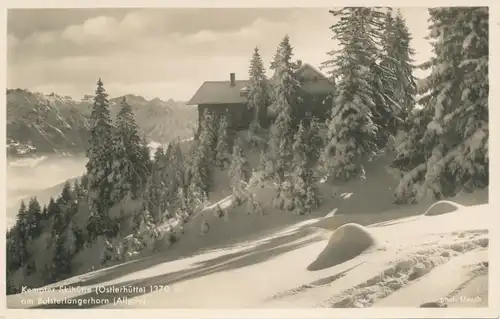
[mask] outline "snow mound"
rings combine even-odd
[[[439,201],[435,203],[428,208],[424,214],[424,216],[435,216],[450,213],[458,210],[459,209],[464,207],[465,206],[459,204],[452,201],[442,200],[444,201]]]
[[[331,236],[327,245],[323,251],[318,255],[315,261],[310,264],[307,268],[310,271],[320,270],[340,264],[356,257],[371,248],[377,245],[377,241],[367,228],[355,223],[348,223],[336,229]]]

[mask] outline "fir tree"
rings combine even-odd
[[[393,165],[405,173],[395,193],[397,202],[410,202],[417,201],[429,194],[437,198],[452,196],[462,189],[471,189],[485,187],[488,183],[488,138],[489,134],[488,123],[488,17],[488,8],[473,7],[469,8],[429,8],[431,25],[429,37],[434,40],[433,44],[435,56],[422,67],[431,68],[431,73],[423,82],[419,90],[421,94],[419,102],[424,108],[415,113],[410,130],[399,149]]]
[[[16,224],[13,229],[11,237],[13,242],[11,247],[12,251],[12,263],[14,268],[18,268],[24,266],[27,262],[29,258],[28,250],[29,234],[29,226],[28,213],[26,205],[22,200],[17,215]]]
[[[203,115],[202,122],[200,125],[200,132],[197,140],[193,143],[190,173],[190,189],[189,193],[201,200],[201,198],[207,198],[211,186],[211,173],[210,166],[215,160],[215,149],[217,141],[216,136],[216,127],[213,114],[212,114],[206,110]]]
[[[373,65],[372,69],[374,90],[374,98],[376,106],[374,114],[374,122],[380,127],[379,132],[379,146],[383,146],[390,135],[395,136],[398,130],[402,128],[402,124],[414,106],[414,98],[416,91],[416,86],[415,79],[413,75],[413,59],[414,51],[410,46],[411,36],[400,11],[394,20],[391,8],[385,15],[384,30],[382,37],[382,47],[381,62]]]
[[[79,200],[83,198],[85,194],[84,188],[82,186],[79,180],[75,180],[72,188],[72,192],[77,200]]]
[[[294,77],[297,69],[297,64],[292,61],[293,55],[293,49],[291,45],[289,36],[287,34],[283,39],[279,45],[270,69],[274,70],[271,99],[271,103],[270,107],[276,118],[275,121],[283,120],[283,113],[286,113],[286,117],[289,117],[293,124],[296,124],[298,107],[300,100],[299,95],[300,85],[299,81]]]
[[[143,204],[143,208],[151,217],[153,223],[157,224],[163,221],[163,216],[167,209],[167,187],[164,180],[164,174],[167,169],[165,166],[164,151],[162,147],[158,147],[154,155],[154,160],[152,168],[152,173],[148,180],[144,195]]]
[[[179,141],[175,141],[172,148],[173,149],[172,154],[170,161],[172,167],[174,183],[174,189],[176,190],[181,187],[186,187],[185,174],[185,158],[181,149]]]
[[[30,240],[37,238],[42,232],[42,227],[41,223],[42,219],[42,214],[41,207],[36,197],[32,197],[29,202],[28,206],[27,215],[27,219],[28,223],[27,228],[27,235]]]
[[[41,217],[42,215],[42,220],[45,221],[49,219],[48,209],[47,205],[44,204],[42,210]]]
[[[113,202],[119,201],[129,193],[133,200],[138,196],[138,192],[145,187],[148,176],[148,170],[147,165],[149,154],[146,158],[142,150],[142,142],[139,133],[139,129],[136,123],[132,108],[127,102],[124,96],[121,102],[121,107],[116,120],[116,128],[113,141],[115,159],[112,173],[114,184]]]
[[[269,103],[269,87],[265,72],[264,65],[258,48],[256,46],[250,64],[249,72],[248,97],[248,107],[253,111],[254,117],[253,121],[259,124],[261,127],[267,124],[266,122],[267,116],[267,107]]]
[[[350,8],[330,11],[338,20],[331,28],[334,34],[334,38],[339,41],[341,49],[330,52],[332,59],[323,63],[325,67],[333,67],[331,72],[339,77],[336,87],[337,89],[328,126],[328,133],[325,150],[324,159],[328,175],[333,178],[348,179],[361,173],[363,160],[370,157],[377,149],[377,137],[378,129],[373,120],[376,106],[374,100],[375,94],[372,85],[372,68],[379,54],[378,43],[380,39],[380,13],[374,8]]]
[[[48,219],[52,219],[54,217],[56,209],[56,205],[55,201],[53,197],[50,197],[49,202],[47,206],[47,217]]]
[[[414,62],[413,57],[415,53],[414,49],[410,45],[412,37],[404,19],[399,9],[394,22],[393,32],[394,32],[393,43],[393,53],[398,63],[396,66],[396,75],[398,86],[396,86],[396,101],[401,105],[402,113],[400,117],[403,122],[413,109],[415,105],[415,97],[417,88],[416,84],[416,80],[413,74],[414,68]]]
[[[195,135],[195,139],[198,143],[198,147],[201,147],[205,155],[204,155],[210,162],[214,162],[215,158],[215,149],[217,141],[217,122],[218,120],[216,115],[208,109],[205,109],[200,116],[199,121],[198,129]]]
[[[59,235],[62,234],[66,226],[67,219],[66,218],[66,207],[68,207],[64,205],[64,200],[60,196],[55,202],[49,209],[52,209],[51,213],[52,223],[52,228],[51,233],[53,238],[55,238]]]
[[[68,205],[73,202],[74,198],[75,197],[73,191],[72,193],[72,188],[70,182],[68,181],[66,181],[63,186],[60,197],[60,203],[63,205]]]
[[[109,217],[108,212],[113,204],[111,197],[113,186],[113,182],[109,177],[112,171],[112,167],[114,158],[112,136],[112,123],[109,108],[108,96],[103,86],[101,79],[98,79],[90,120],[91,125],[89,147],[87,151],[88,163],[86,164],[88,181],[89,197],[89,227],[94,235],[99,235],[104,233],[109,226]]]
[[[71,253],[67,250],[66,245],[67,238],[61,234],[56,236],[55,241],[55,247],[54,254],[52,262],[51,273],[54,274],[53,281],[57,281],[61,279],[66,278],[70,275],[72,270],[71,259]]]
[[[303,123],[301,123],[295,137],[293,147],[293,155],[294,153],[293,164],[294,170],[292,175],[291,190],[293,197],[293,205],[291,205],[296,213],[303,215],[309,213],[320,204],[319,193],[314,181],[313,170],[314,165],[318,158],[318,153],[315,149],[315,146],[309,143],[317,138],[316,125],[315,123],[308,128],[305,127]]]
[[[233,203],[238,206],[247,199],[247,192],[246,190],[248,182],[248,173],[249,165],[247,160],[240,145],[241,143],[239,139],[235,141],[233,149],[232,159],[228,174],[229,174],[230,180],[231,189],[233,197]]]
[[[228,124],[226,116],[222,116],[219,123],[218,128],[216,151],[216,164],[222,169],[226,168],[226,167],[230,162],[230,139],[228,129]]]
[[[282,191],[281,188],[285,178],[285,173],[289,168],[289,164],[291,157],[291,148],[293,135],[294,117],[295,112],[298,106],[298,99],[299,83],[295,78],[296,63],[292,63],[293,51],[287,35],[280,44],[271,67],[274,71],[273,82],[273,86],[272,103],[271,107],[276,117],[270,129],[269,140],[269,144],[263,165],[274,180],[278,199]]]

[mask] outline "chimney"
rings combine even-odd
[[[230,73],[230,86],[233,87],[235,86],[235,73]]]

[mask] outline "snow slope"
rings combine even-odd
[[[251,240],[222,249],[206,250],[197,254],[176,259],[174,249],[157,255],[78,276],[53,285],[45,287],[45,291],[7,296],[8,308],[91,308],[95,307],[116,308],[295,308],[322,307],[417,307],[428,302],[442,301],[450,307],[487,306],[487,288],[489,229],[493,215],[487,205],[474,205],[438,215],[424,215],[425,209],[418,216],[399,218],[395,212],[392,220],[362,227],[362,218],[357,217],[358,223],[331,227],[336,216],[315,219],[300,222],[265,236],[257,236]],[[369,250],[360,249],[346,258],[312,271],[307,268],[320,256],[334,256],[339,251],[358,246],[360,238],[368,238]],[[72,287],[65,291],[59,291],[57,285]],[[33,305],[28,305],[20,300],[33,300]],[[53,304],[43,305],[41,300],[48,302]],[[118,299],[124,302],[115,305]],[[55,304],[55,299],[64,301]]]

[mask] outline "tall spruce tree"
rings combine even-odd
[[[291,46],[289,37],[286,35],[279,45],[271,67],[274,71],[273,79],[271,113],[276,115],[273,123],[270,129],[269,139],[269,143],[263,165],[266,169],[267,174],[273,179],[276,186],[276,197],[278,200],[282,193],[282,187],[285,180],[285,174],[289,169],[291,157],[291,148],[293,141],[293,134],[295,115],[299,102],[299,94],[300,84],[295,77],[297,66],[292,60],[293,54],[293,50]]]
[[[241,141],[237,139],[233,148],[233,152],[231,158],[231,164],[228,173],[230,178],[230,182],[233,199],[233,203],[237,206],[241,205],[247,199],[248,195],[246,190],[248,181],[248,172],[249,166],[247,158],[245,156],[241,147]]]
[[[212,113],[205,109],[200,126],[199,135],[192,148],[191,152],[190,167],[189,196],[194,196],[196,200],[202,202],[208,199],[208,194],[212,185],[212,177],[211,164],[215,162],[215,151],[217,140],[217,132],[216,117]]]
[[[296,79],[295,74],[298,68],[298,64],[292,60],[294,55],[289,36],[287,34],[280,43],[278,47],[273,61],[270,68],[273,70],[273,81],[271,87],[271,104],[270,106],[271,112],[276,118],[274,122],[277,122],[280,114],[285,113],[289,114],[293,124],[298,124],[297,113],[300,100],[299,89],[300,91],[300,82]]]
[[[217,143],[215,151],[216,153],[216,164],[222,169],[226,168],[230,162],[230,158],[231,154],[230,147],[231,143],[228,128],[228,122],[226,116],[221,116],[220,121],[218,126]]]
[[[116,122],[116,127],[113,142],[113,150],[115,157],[112,173],[112,178],[114,182],[113,202],[119,201],[128,194],[134,199],[137,197],[140,190],[144,189],[148,176],[148,170],[147,166],[148,158],[144,158],[144,154],[142,151],[142,145],[138,126],[135,119],[132,108],[127,102],[125,97],[122,98],[120,110],[117,115]]]
[[[269,84],[266,76],[263,62],[258,48],[256,47],[254,50],[249,69],[248,100],[248,106],[253,111],[254,117],[254,121],[259,124],[260,127],[268,125],[266,124],[267,117],[267,107],[269,103]]]
[[[413,115],[410,130],[402,144],[393,165],[403,171],[404,175],[395,193],[397,203],[417,201],[430,194],[437,198],[450,196],[465,188],[469,190],[486,186],[488,182],[488,139],[489,135],[488,122],[488,93],[489,89],[488,76],[488,7],[453,8],[429,8],[431,26],[429,38],[433,40],[433,50],[435,55],[429,62],[424,64],[423,68],[431,68],[431,72],[419,88],[420,97],[419,103],[424,107]]]
[[[396,99],[402,108],[402,113],[400,116],[403,122],[406,118],[415,107],[415,99],[417,88],[415,76],[413,74],[415,68],[414,63],[415,50],[411,47],[412,36],[399,9],[395,18],[393,31],[394,33],[392,51],[398,63],[396,66],[396,75],[398,86],[396,86]]]
[[[314,173],[313,169],[318,159],[319,155],[317,148],[317,143],[319,139],[316,120],[309,125],[305,125],[301,123],[295,136],[294,143],[292,147],[294,156],[293,159],[293,165],[294,169],[292,175],[291,191],[293,198],[293,205],[291,205],[296,213],[301,215],[310,213],[314,208],[318,207],[320,203],[319,192],[314,179]]]
[[[111,197],[113,188],[113,181],[109,177],[112,171],[112,167],[114,159],[113,148],[112,133],[113,127],[109,109],[108,95],[105,90],[101,79],[98,80],[90,118],[90,137],[89,146],[87,153],[88,161],[86,165],[88,181],[89,213],[88,229],[91,231],[91,238],[105,233],[109,226],[109,210],[113,204]]]
[[[70,276],[72,270],[71,259],[71,255],[66,246],[67,238],[64,233],[56,236],[55,241],[55,248],[53,257],[52,261],[51,272],[53,274],[52,281],[57,281],[66,278]]]
[[[379,64],[375,64],[373,69],[376,107],[375,122],[379,127],[379,145],[384,145],[389,135],[396,135],[397,131],[404,127],[404,121],[407,117],[415,105],[416,83],[413,74],[414,67],[413,60],[414,50],[410,47],[411,36],[404,19],[399,10],[395,19],[391,8],[385,15],[384,26],[381,43],[382,49],[381,60]]]
[[[11,251],[11,254],[6,256],[12,258],[6,262],[11,265],[12,269],[16,269],[23,266],[27,263],[29,258],[28,247],[29,240],[28,235],[29,228],[28,213],[26,205],[22,200],[18,211],[16,223],[12,230],[9,234],[9,238],[12,242],[10,247]]]
[[[381,14],[376,8],[360,7],[350,7],[330,12],[339,20],[330,27],[341,48],[328,53],[332,58],[324,63],[324,67],[333,67],[332,73],[337,75],[339,79],[336,85],[337,90],[332,109],[331,118],[328,124],[328,131],[324,159],[328,175],[334,179],[348,179],[360,174],[362,170],[362,161],[373,155],[377,148],[376,144],[378,129],[374,121],[374,110],[376,106],[374,99],[374,89],[372,85],[372,68],[379,54],[380,26]]]
[[[42,231],[42,227],[41,223],[42,219],[42,215],[41,206],[36,197],[32,197],[28,203],[27,216],[28,226],[27,224],[28,231],[27,229],[28,234],[27,235],[30,240],[36,239],[37,237],[41,235]]]
[[[152,167],[152,172],[147,184],[143,198],[143,209],[151,218],[151,220],[155,225],[163,221],[165,212],[167,211],[168,202],[167,201],[167,186],[164,179],[164,175],[167,169],[165,165],[165,155],[162,147],[158,147],[154,155],[154,159]]]
[[[179,188],[183,188],[186,186],[185,175],[185,158],[180,145],[180,142],[177,140],[172,143],[172,151],[171,156],[169,160],[170,162],[172,173],[172,189],[177,193]]]

